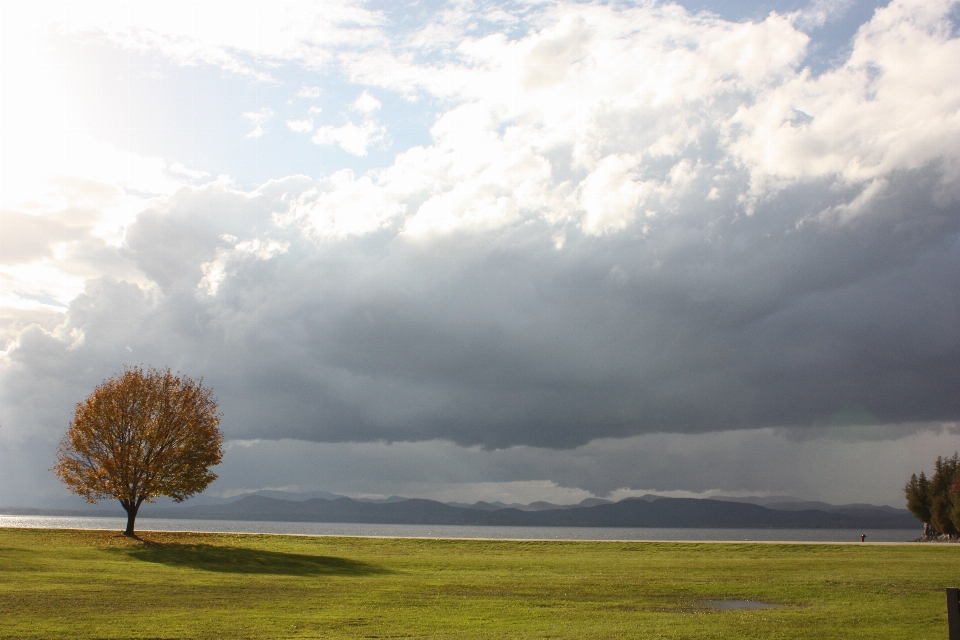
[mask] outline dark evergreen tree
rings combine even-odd
[[[958,468],[960,468],[960,457],[956,452],[952,458],[938,457],[935,468],[935,472],[930,482],[930,521],[933,527],[943,534],[954,536],[958,535],[958,529],[952,518],[954,507],[954,496],[951,491],[958,477]]]
[[[960,454],[956,453],[951,457],[938,457],[933,476],[928,480],[922,471],[918,477],[915,473],[904,488],[908,508],[924,525],[924,537],[934,537],[941,534],[957,537],[960,532]]]
[[[952,505],[951,518],[955,528],[960,532],[960,470],[958,470],[956,474],[956,478],[951,488]]]
[[[905,487],[905,491],[907,502],[907,507],[911,512],[924,526],[924,537],[935,535],[929,522],[931,522],[929,502],[929,481],[922,471],[919,476],[912,474],[910,480]]]

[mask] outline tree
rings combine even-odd
[[[907,500],[907,507],[924,525],[924,537],[932,537],[942,534],[956,537],[960,531],[960,454],[955,453],[953,457],[937,457],[934,475],[928,480],[922,472],[919,476],[913,474],[904,489]]]
[[[959,523],[954,522],[952,516],[953,507],[957,497],[951,490],[959,474],[960,468],[960,456],[956,452],[952,458],[938,458],[935,465],[935,472],[930,482],[930,521],[933,527],[942,534],[957,536]]]
[[[73,492],[86,498],[89,503],[111,498],[118,499],[127,514],[126,536],[134,536],[134,523],[141,504],[159,496],[169,496],[177,503],[204,489],[217,477],[208,469],[220,463],[223,453],[223,437],[218,427],[221,415],[210,390],[203,386],[202,381],[172,374],[169,369],[160,369],[125,368],[124,374],[103,381],[86,400],[77,405],[73,421],[61,442],[54,471]]]
[[[905,488],[905,492],[907,500],[907,507],[916,518],[924,524],[924,538],[931,535],[929,499],[929,481],[922,471],[919,476],[912,474],[910,480]]]

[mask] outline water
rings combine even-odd
[[[905,542],[915,540],[923,532],[919,529],[736,529],[549,527],[367,524],[214,520],[137,518],[137,531],[186,531],[309,535],[318,536],[351,536],[544,540],[729,541],[838,542],[860,542],[860,534],[866,534],[866,542]],[[19,516],[0,515],[0,527],[124,530],[127,519],[116,517]]]

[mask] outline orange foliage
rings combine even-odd
[[[221,415],[210,390],[203,387],[202,382],[172,374],[170,370],[144,369],[138,367],[126,369],[123,375],[103,381],[84,402],[77,405],[74,418],[60,445],[57,462],[53,470],[72,491],[93,503],[100,499],[117,498],[130,516],[127,534],[132,535],[133,520],[140,505],[158,496],[168,496],[179,502],[207,487],[217,476],[208,469],[221,461],[223,436],[218,427]]]

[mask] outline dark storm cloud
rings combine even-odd
[[[247,251],[221,255],[225,275],[213,296],[196,285],[229,232],[243,239],[267,227],[276,201],[266,195],[247,199],[215,187],[179,195],[166,212],[144,212],[129,233],[129,253],[161,288],[151,292],[125,282],[95,280],[71,306],[68,323],[55,336],[34,328],[11,355],[23,377],[4,384],[6,393],[39,388],[41,378],[69,388],[55,414],[71,406],[99,379],[137,362],[166,365],[206,378],[221,399],[230,438],[292,438],[322,442],[443,439],[495,448],[523,445],[566,449],[600,438],[659,432],[695,432],[777,426],[831,426],[959,420],[960,407],[960,210],[931,199],[936,173],[920,170],[902,175],[869,213],[843,225],[808,220],[829,196],[826,187],[796,188],[746,216],[694,207],[614,235],[587,236],[570,227],[564,248],[554,247],[551,229],[535,219],[498,233],[456,233],[413,241],[391,230],[340,241],[311,240],[290,229],[272,231],[287,249],[264,260]]]

